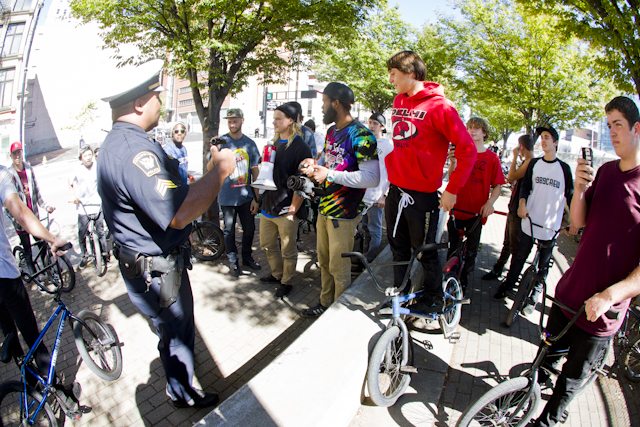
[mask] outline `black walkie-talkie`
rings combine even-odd
[[[583,147],[581,148],[582,152],[582,158],[587,161],[588,166],[593,167],[593,152],[591,148],[589,147]]]

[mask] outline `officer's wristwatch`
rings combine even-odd
[[[326,178],[328,182],[333,183],[335,179],[335,171],[331,170],[329,170]]]

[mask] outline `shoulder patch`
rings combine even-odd
[[[148,178],[159,173],[160,169],[159,160],[155,154],[149,151],[142,151],[136,155],[133,159],[133,164],[139,168]]]

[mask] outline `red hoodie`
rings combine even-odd
[[[457,164],[455,171],[451,175],[446,190],[452,194],[457,194],[469,177],[476,159],[477,152],[475,145],[458,113],[449,100],[445,98],[442,86],[434,82],[424,82],[424,89],[412,96],[401,94],[395,97],[392,112],[392,134],[394,150],[386,156],[385,161],[390,183],[404,189],[428,193],[437,191],[442,184],[443,168],[447,157],[449,141],[456,146],[455,153]]]

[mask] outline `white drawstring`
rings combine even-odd
[[[398,211],[393,231],[392,237],[396,237],[396,232],[400,217],[403,209],[410,205],[414,205],[414,200],[411,195],[399,189],[402,194],[400,200],[398,204]]]

